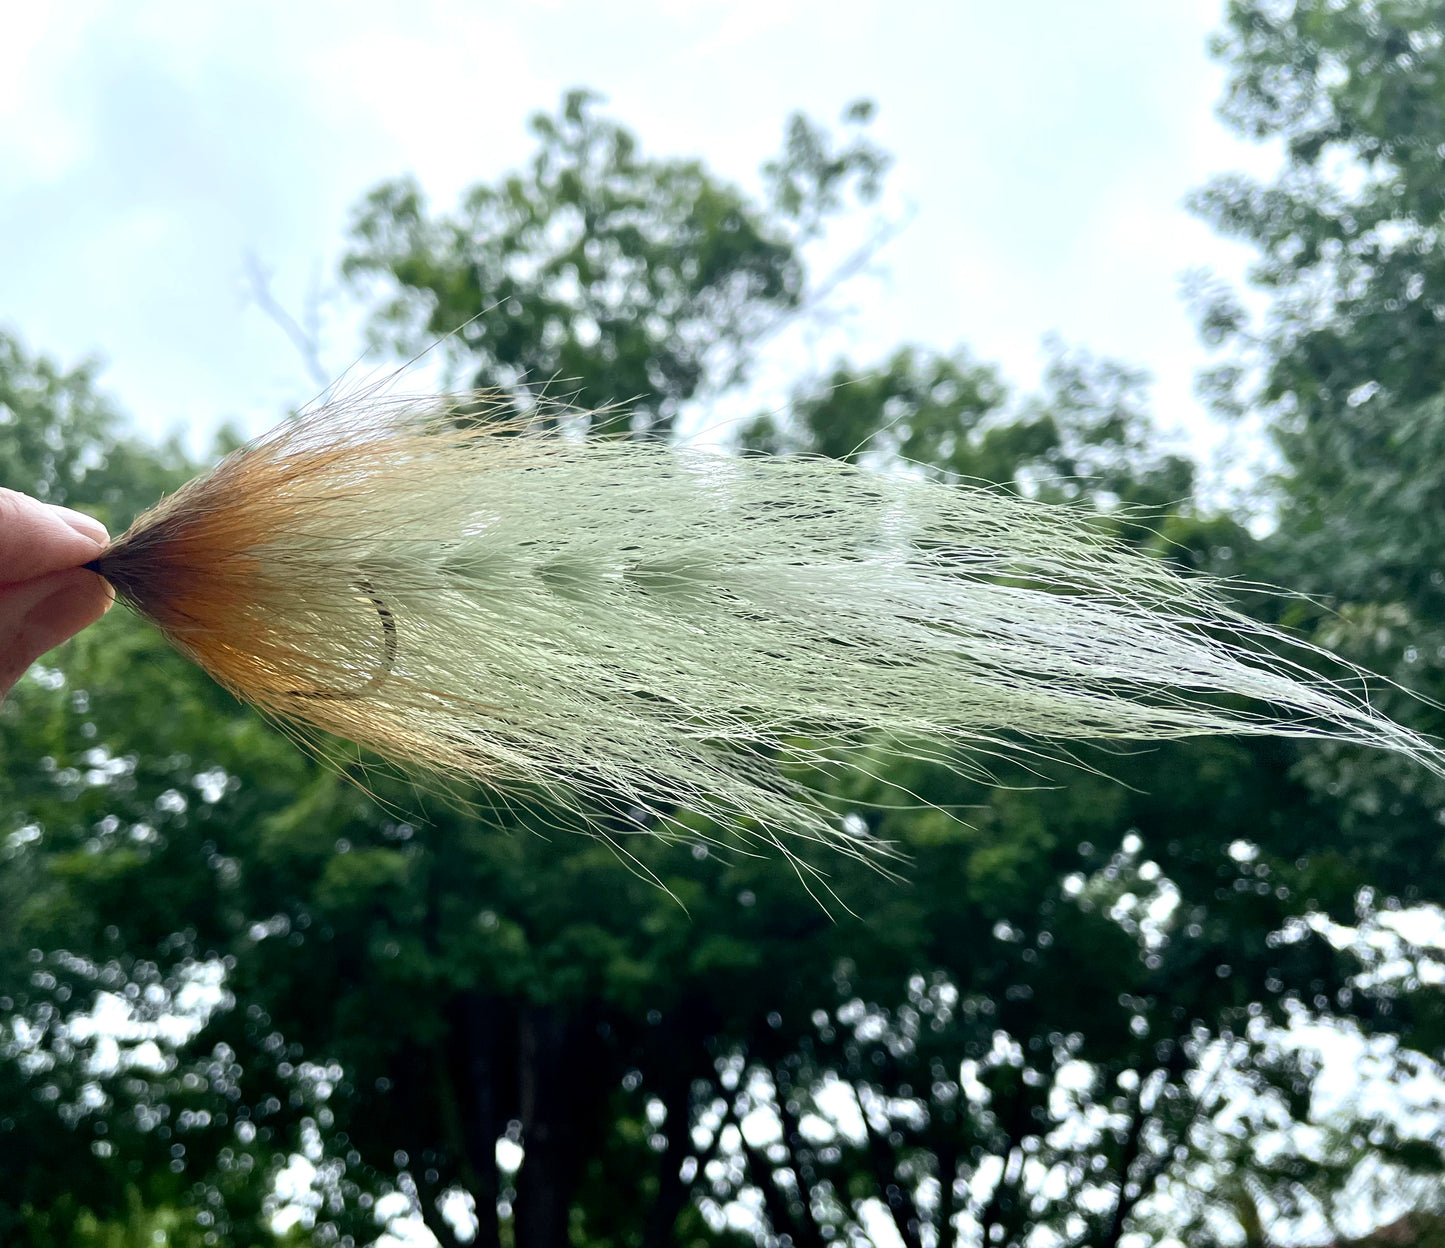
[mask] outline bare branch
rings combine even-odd
[[[248,252],[244,257],[250,297],[261,311],[283,331],[301,356],[309,377],[319,387],[324,389],[330,385],[332,379],[320,360],[318,298],[314,292],[307,305],[305,326],[298,322],[274,296],[271,289],[271,273],[263,267],[255,254]]]

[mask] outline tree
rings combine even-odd
[[[1269,578],[1325,599],[1331,615],[1294,611],[1290,622],[1315,629],[1321,642],[1437,701],[1445,688],[1445,583],[1438,556],[1445,543],[1445,421],[1445,241],[1441,241],[1445,195],[1438,135],[1445,129],[1441,60],[1445,7],[1437,0],[1336,4],[1310,0],[1288,7],[1235,0],[1213,50],[1231,69],[1221,115],[1247,138],[1282,141],[1284,167],[1268,186],[1238,174],[1216,178],[1193,198],[1194,209],[1223,233],[1246,240],[1260,251],[1250,279],[1273,297],[1265,324],[1255,329],[1226,289],[1203,281],[1196,286],[1206,338],[1234,350],[1210,378],[1217,395],[1265,413],[1282,465],[1270,499],[1279,516],[1263,570]],[[1439,880],[1445,849],[1429,818],[1443,801],[1439,786],[1388,759],[1324,750],[1311,765],[1315,784],[1348,794],[1347,817],[1380,846],[1380,858],[1410,864],[1425,879]],[[1392,713],[1429,731],[1439,719],[1417,701],[1382,692]],[[1406,844],[1398,838],[1407,826],[1424,834]],[[1422,896],[1409,882],[1400,881],[1405,898]]]
[[[1092,507],[1126,504],[1135,514],[1144,509],[1162,516],[1191,496],[1195,468],[1185,457],[1156,450],[1158,439],[1148,407],[1148,374],[1115,361],[1098,359],[1051,339],[1044,394],[1013,404],[995,368],[974,362],[964,350],[946,358],[905,346],[878,369],[857,370],[841,360],[825,380],[798,389],[784,422],[769,414],[760,415],[741,431],[739,442],[745,451],[769,454],[805,454],[895,468],[900,460],[937,479],[991,483],[1051,502],[1081,502]]]
[[[0,331],[0,478],[10,487],[55,504],[86,508],[117,532],[162,491],[175,488],[193,470],[175,438],[156,449],[125,435],[118,413],[95,391],[96,361],[65,371],[47,357],[31,355],[16,336]]]
[[[530,122],[539,147],[528,170],[468,191],[456,216],[432,217],[420,188],[408,178],[384,184],[367,196],[352,225],[352,249],[341,266],[354,285],[390,293],[374,321],[378,336],[406,355],[450,334],[445,347],[465,368],[468,387],[505,392],[522,414],[532,413],[539,396],[561,397],[585,412],[623,405],[636,433],[667,436],[682,405],[707,385],[737,380],[746,369],[749,346],[797,308],[808,292],[801,248],[850,202],[875,198],[888,160],[862,133],[873,112],[866,102],[852,105],[844,117],[854,134],[841,148],[801,115],[791,120],[784,153],[763,168],[770,203],[761,206],[714,177],[699,161],[647,159],[630,131],[596,114],[593,92],[570,91],[556,117],[538,114]]]
[[[1205,742],[958,772],[918,763],[832,787],[830,801],[911,855],[899,883],[846,859],[808,857],[840,902],[831,916],[781,864],[726,851],[698,824],[696,844],[629,837],[623,857],[522,794],[492,810],[416,791],[337,745],[321,767],[170,655],[137,623],[114,612],[0,707],[0,806],[7,859],[0,880],[0,1234],[38,1244],[89,1244],[104,1230],[186,1211],[201,1243],[264,1244],[281,1166],[301,1155],[315,1168],[304,1238],[323,1245],[371,1240],[379,1207],[414,1207],[446,1246],[461,1238],[442,1208],[472,1203],[478,1243],[636,1245],[853,1240],[888,1218],[906,1243],[1118,1244],[1126,1233],[1201,1242],[1252,1203],[1261,1218],[1335,1192],[1351,1151],[1392,1149],[1399,1165],[1439,1178],[1438,1140],[1370,1138],[1371,1125],[1347,1124],[1338,1153],[1262,1152],[1258,1128],[1304,1122],[1317,1072],[1276,1031],[1299,1013],[1328,1013],[1428,1050],[1439,1012],[1390,976],[1367,977],[1318,916],[1354,921],[1364,879],[1408,899],[1428,888],[1401,850],[1439,837],[1424,804],[1361,816],[1356,799],[1308,784],[1310,753],[1277,743]],[[729,379],[751,333],[807,302],[802,246],[853,195],[866,196],[885,162],[861,137],[839,144],[801,120],[766,177],[772,207],[755,205],[693,163],[644,160],[631,137],[577,95],[539,129],[531,169],[473,194],[455,219],[430,216],[414,188],[384,187],[360,211],[349,273],[388,289],[376,326],[401,347],[479,316],[448,348],[465,378],[505,388],[524,414],[555,373],[587,404],[646,393],[641,431],[663,434],[683,402]],[[1298,525],[1258,543],[1232,519],[1194,514],[1187,463],[1156,450],[1137,371],[1059,349],[1041,396],[1012,399],[985,365],[911,350],[870,373],[848,367],[797,397],[792,421],[754,425],[748,441],[762,449],[907,459],[946,478],[973,475],[1101,511],[1101,522],[1189,564],[1292,580]],[[24,470],[43,480],[51,441],[77,466],[122,444],[85,380],[15,355],[0,385],[39,396],[24,413]],[[1279,488],[1322,499],[1329,460],[1300,454]],[[110,521],[171,469],[138,453]],[[1152,508],[1162,540],[1123,526],[1119,500]],[[667,333],[626,324],[653,297],[673,320]],[[1396,457],[1393,491],[1420,487],[1430,465]],[[1384,525],[1412,579],[1428,552]],[[896,784],[920,796],[919,810],[888,810]],[[1298,34],[1276,23],[1276,56]]]
[[[189,1200],[171,1121],[189,1123],[198,1086],[226,1083],[235,1073],[221,1056],[178,1059],[170,1046],[157,1047],[159,1020],[177,1012],[177,997],[197,990],[196,930],[188,917],[208,914],[205,861],[167,857],[166,821],[185,818],[182,790],[194,792],[198,777],[187,750],[215,759],[274,756],[282,785],[293,753],[161,645],[147,627],[117,611],[96,634],[72,641],[60,666],[38,668],[0,709],[0,796],[4,809],[4,871],[0,873],[0,1002],[7,1023],[0,1033],[0,1237],[43,1245],[123,1243],[162,1228],[178,1243],[201,1243],[214,1215],[176,1214]],[[97,514],[116,532],[161,491],[174,488],[194,471],[177,445],[149,449],[124,435],[117,413],[93,389],[93,365],[67,371],[27,353],[14,337],[0,337],[0,472],[16,488]],[[264,1193],[247,1178],[253,1165],[264,1171],[281,1158],[263,1148],[233,1148],[230,1189],[241,1214],[258,1212]],[[88,690],[66,679],[64,669],[84,673],[98,690],[125,690],[110,708],[114,721],[92,719]],[[112,1006],[111,1024],[97,1030],[91,1011]]]
[[[700,909],[717,865],[680,848],[642,850],[670,893],[638,878],[612,850],[585,839],[540,840],[558,816],[520,803],[487,819],[443,808],[419,828],[397,817],[420,801],[413,789],[350,767],[380,803],[298,753],[119,615],[26,682],[3,710],[6,817],[13,828],[3,980],[15,1038],[6,1056],[9,1162],[24,1181],[2,1209],[16,1232],[81,1243],[91,1222],[122,1220],[137,1199],[148,1209],[190,1202],[203,1237],[265,1238],[272,1176],[291,1153],[313,1156],[324,1196],[317,1235],[371,1237],[378,1197],[407,1192],[443,1240],[453,1235],[435,1200],[462,1185],[478,1200],[483,1242],[498,1239],[497,1199],[512,1206],[518,1243],[559,1243],[589,1163],[601,1155],[627,1065],[667,1033],[646,1020],[678,996],[725,1000],[758,967],[759,952],[725,931],[697,950],[678,896]],[[472,197],[484,215],[503,201],[554,225],[585,209],[608,238],[574,308],[550,286],[565,264],[545,255],[555,236],[515,222],[521,239],[482,234],[481,251],[544,277],[526,290],[537,335],[509,337],[483,367],[527,403],[524,373],[558,344],[544,327],[602,316],[596,341],[583,323],[568,350],[596,395],[616,377],[661,378],[653,418],[665,422],[705,378],[703,341],[734,342],[806,293],[799,250],[858,181],[865,196],[883,161],[861,138],[840,152],[800,118],[767,176],[779,209],[771,217],[692,163],[639,162],[627,133],[592,119],[586,96],[571,97],[559,122],[542,121],[535,176]],[[95,419],[47,438],[39,429],[64,417],[39,401],[24,413],[26,445],[56,442],[79,464],[118,444],[82,373],[65,382]],[[625,312],[597,310],[636,279],[671,317],[636,339]],[[528,1162],[508,1197],[495,1145],[512,1119],[521,1124]],[[651,1201],[657,1236],[692,1215],[675,1172]],[[785,934],[828,927],[795,881]],[[117,1054],[90,1012],[118,1007],[131,1042]],[[185,1006],[206,973],[222,978],[221,999]],[[155,1028],[188,1020],[176,1042],[157,1045]],[[135,493],[156,493],[153,472],[136,472]],[[44,1164],[28,1166],[19,1141],[47,1141],[32,1154]],[[59,372],[43,361],[23,368],[46,378]],[[656,1162],[643,1150],[644,1181],[656,1178]]]
[[[1349,1014],[1361,1026],[1418,1031],[1430,1008],[1400,1010],[1393,988],[1362,995],[1353,982],[1359,964],[1320,941],[1305,916],[1354,913],[1360,870],[1376,871],[1374,849],[1341,837],[1338,806],[1319,802],[1292,777],[1298,752],[1274,744],[1183,744],[1098,763],[1115,784],[1044,768],[1055,794],[966,784],[924,769],[888,777],[943,810],[967,809],[966,827],[922,815],[884,816],[876,833],[902,842],[917,861],[910,879],[916,966],[906,991],[845,973],[840,998],[793,1035],[794,1049],[742,1036],[702,1118],[713,1132],[770,1117],[775,1125],[733,1184],[761,1187],[772,1227],[801,1243],[865,1233],[864,1200],[889,1212],[904,1243],[1026,1243],[1046,1230],[1063,1243],[1108,1244],[1145,1229],[1201,1244],[1232,1211],[1228,1184],[1209,1190],[1234,1145],[1233,1171],[1284,1214],[1333,1198],[1359,1161],[1358,1151],[1323,1160],[1301,1152],[1266,1161],[1240,1120],[1277,1130],[1276,1147],[1308,1116],[1314,1071],[1273,1032],[1303,1010]],[[773,451],[887,445],[945,445],[949,470],[966,475],[986,456],[996,479],[1109,508],[1118,497],[1159,509],[1188,495],[1188,465],[1152,449],[1144,406],[1126,368],[1059,353],[1044,397],[1012,406],[998,390],[957,381],[967,364],[902,355],[872,377],[834,372],[825,391],[796,403],[791,427],[757,423],[748,434]],[[1265,555],[1241,525],[1183,510],[1154,511],[1160,552],[1197,566],[1251,569]],[[1374,1131],[1369,1153],[1428,1176],[1440,1173],[1439,1147]],[[1051,473],[1059,462],[1088,467],[1059,482]],[[1224,1077],[1202,1078],[1221,1061]]]

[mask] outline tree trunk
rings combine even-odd
[[[954,1248],[956,1232],[953,1220],[958,1211],[956,1189],[958,1174],[959,1150],[955,1142],[937,1147],[935,1154],[940,1185],[939,1219],[937,1244],[938,1248]]]
[[[519,1084],[525,1157],[518,1177],[515,1220],[516,1248],[566,1248],[575,1162],[575,1125],[569,1120],[573,1109],[566,1050],[566,1022],[559,1008],[549,1005],[523,1005],[519,1022]]]
[[[464,1099],[463,1126],[465,1144],[473,1175],[471,1185],[479,1227],[473,1244],[478,1248],[500,1248],[501,1238],[497,1210],[500,1184],[496,1158],[496,1143],[504,1128],[508,1098],[503,1090],[510,1081],[514,1067],[507,1059],[501,1033],[511,1011],[502,1001],[475,993],[465,993],[457,1004],[456,1021],[461,1040]]]
[[[648,1214],[642,1241],[643,1248],[666,1248],[677,1219],[688,1199],[689,1191],[680,1174],[682,1163],[692,1149],[690,1112],[691,1108],[691,1080],[680,1073],[664,1091],[663,1097],[666,1113],[665,1127],[667,1144],[660,1161],[658,1194]]]

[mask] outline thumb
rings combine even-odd
[[[113,603],[113,592],[101,576],[81,568],[72,568],[13,585],[0,586],[0,698],[10,689],[33,661],[102,616]]]

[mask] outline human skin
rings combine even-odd
[[[82,566],[99,555],[109,539],[105,527],[93,518],[67,508],[46,504],[12,490],[0,488],[0,698],[4,697],[35,660],[102,616],[113,603],[113,592],[103,578]]]

